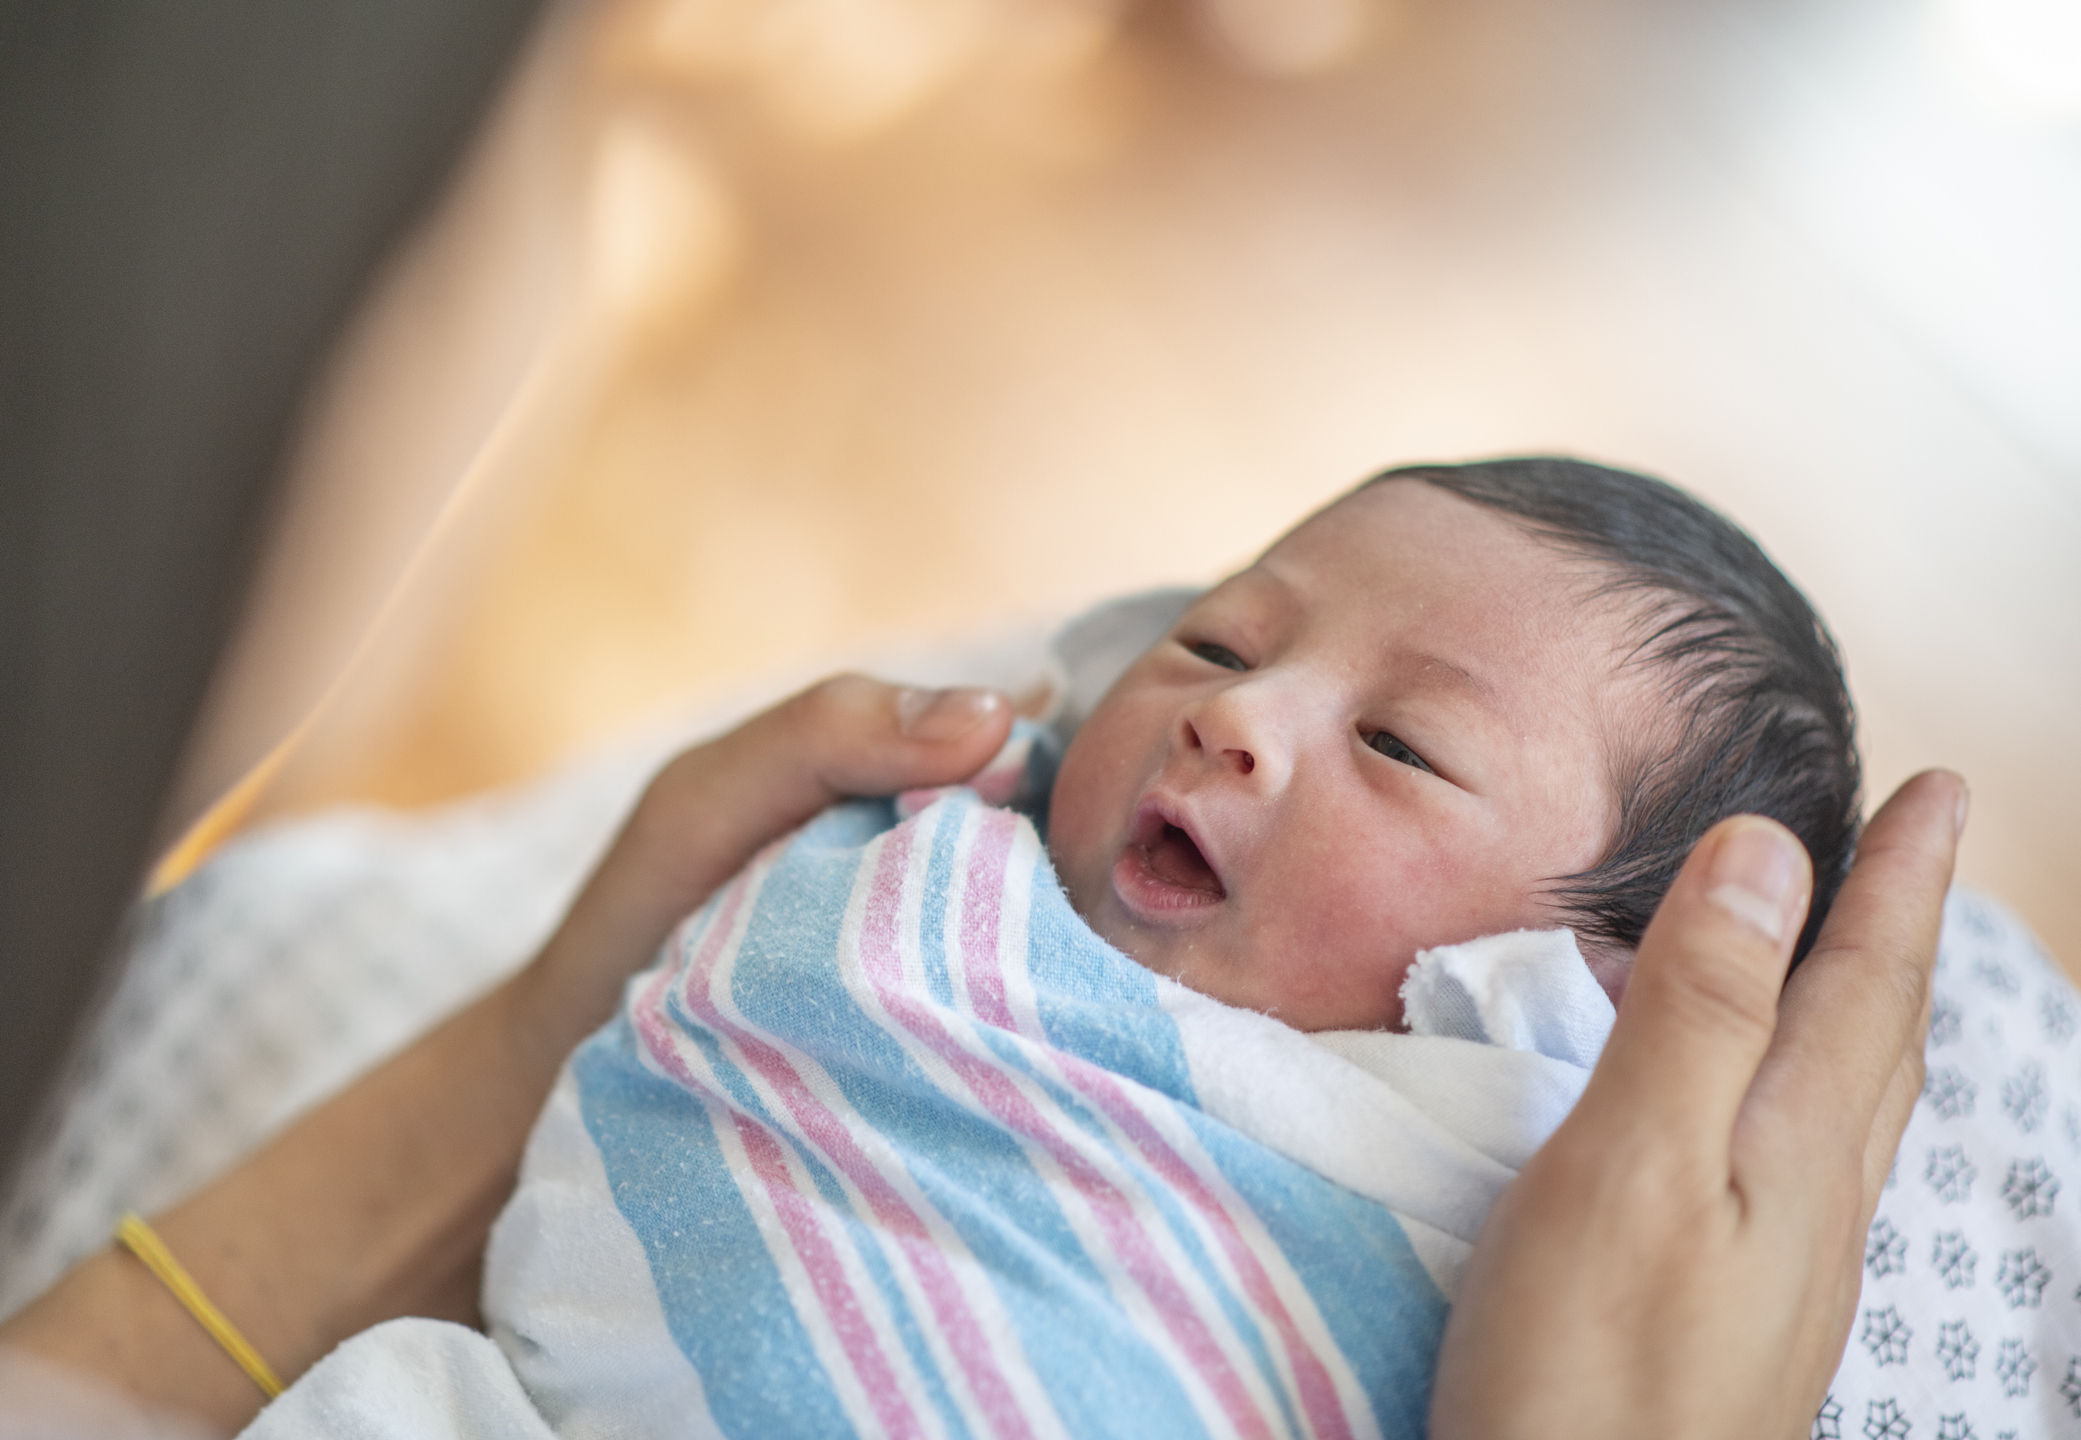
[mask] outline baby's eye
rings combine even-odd
[[[1243,660],[1227,647],[1211,642],[1189,642],[1185,648],[1196,657],[1226,669],[1241,672],[1249,668]]]
[[[1371,748],[1389,758],[1427,773],[1434,773],[1433,768],[1403,742],[1391,733],[1384,731],[1374,731],[1366,737],[1366,742]]]

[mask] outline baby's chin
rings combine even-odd
[[[1384,1030],[1398,1031],[1404,1027],[1399,975],[1389,985],[1375,975],[1369,1004],[1352,995],[1312,996],[1237,992],[1230,980],[1240,967],[1225,965],[1206,951],[1220,946],[1181,944],[1181,935],[1144,926],[1122,912],[1107,876],[1078,883],[1067,870],[1057,870],[1065,893],[1076,913],[1098,937],[1141,967],[1225,1004],[1271,1015],[1304,1032]],[[1584,940],[1579,942],[1588,969],[1616,1007],[1634,967],[1634,950],[1613,943]],[[1563,922],[1550,919],[1532,922],[1535,928],[1555,928]],[[1498,925],[1495,934],[1524,926]],[[1413,952],[1400,975],[1414,962]],[[1455,943],[1441,938],[1436,944]]]
[[[1113,893],[1110,872],[1083,874],[1058,864],[1057,877],[1074,912],[1097,937],[1144,968],[1186,984],[1171,955],[1173,937],[1137,924]],[[1099,866],[1085,867],[1096,873]]]
[[[1258,970],[1218,932],[1181,932],[1145,926],[1111,913],[1109,905],[1077,906],[1074,892],[1066,890],[1078,912],[1096,935],[1142,968],[1222,1004],[1271,1016],[1300,1031],[1399,1030],[1403,1023],[1399,972],[1389,977],[1392,983],[1373,983],[1364,999],[1355,987],[1340,987],[1332,994],[1288,993],[1274,977]]]

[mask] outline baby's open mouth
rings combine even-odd
[[[1125,850],[1115,868],[1115,887],[1131,907],[1148,912],[1179,912],[1196,910],[1227,898],[1225,886],[1189,831],[1177,824],[1155,805],[1147,805],[1136,819]]]
[[[1162,881],[1181,888],[1202,891],[1218,897],[1225,896],[1224,888],[1190,835],[1178,826],[1165,823],[1160,834],[1142,848],[1149,868]]]

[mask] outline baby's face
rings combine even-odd
[[[1365,489],[1300,526],[1254,565],[1207,594],[1128,671],[1082,727],[1065,757],[1051,802],[1050,847],[1074,905],[1099,934],[1147,967],[1230,1004],[1271,1012],[1302,1030],[1400,1026],[1399,987],[1417,949],[1557,922],[1542,882],[1591,867],[1605,850],[1618,816],[1609,763],[1615,714],[1649,698],[1619,678],[1623,612],[1586,599],[1583,565],[1535,542],[1501,515],[1414,480]],[[1619,957],[1596,962],[1607,988],[1616,990]]]

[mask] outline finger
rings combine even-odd
[[[680,754],[656,776],[561,928],[633,964],[649,956],[671,925],[693,910],[766,844],[847,795],[892,793],[908,788],[958,782],[975,773],[1003,746],[1013,715],[1003,695],[990,690],[915,691],[850,674],[826,680],[750,720],[728,735]]]
[[[728,796],[737,825],[754,849],[846,796],[894,794],[907,789],[957,783],[975,774],[1000,750],[1008,734],[1014,714],[1007,696],[982,687],[933,690],[897,686],[858,675],[841,675],[825,680],[750,721],[722,739],[675,761],[705,793]]]
[[[1902,1137],[1922,1088],[1924,1071],[1919,1052],[1912,1052],[1903,1058],[1882,1099],[1866,1145],[1863,1169],[1867,1225],[1878,1204],[1878,1197],[1890,1181]]]
[[[1783,1138],[1787,1156],[1864,1153],[1907,1056],[1919,1055],[1926,1021],[1929,980],[1965,810],[1966,788],[1957,775],[1935,770],[1911,778],[1866,826],[1855,860],[1813,949],[1787,987],[1780,1009],[1778,1041],[1764,1063],[1752,1101],[1758,1121]]]
[[[827,679],[750,721],[736,731],[673,762],[654,790],[687,791],[690,803],[669,805],[715,822],[706,846],[732,871],[752,852],[845,796],[892,794],[906,789],[958,782],[974,774],[1001,748],[1012,723],[1011,705],[1000,692],[972,688],[930,691],[895,686],[856,674]]]
[[[1831,1204],[1847,1202],[1839,1187],[1847,1177],[1804,1163],[1801,1194],[1822,1227],[1814,1232],[1816,1276],[1826,1273],[1832,1253],[1835,1282],[1832,1294],[1814,1306],[1814,1320],[1825,1327],[1826,1340],[1812,1349],[1816,1366],[1808,1381],[1805,1414],[1816,1408],[1836,1370],[1856,1314],[1871,1228],[1889,1180],[1902,1134],[1922,1088],[1921,1052],[1916,1048],[1904,1056],[1881,1101],[1863,1157],[1861,1183],[1853,1213],[1831,1241],[1825,1219]]]
[[[1865,1161],[1865,1185],[1869,1211],[1875,1211],[1878,1193],[1889,1183],[1902,1138],[1915,1103],[1922,1093],[1925,1076],[1925,1047],[1932,1010],[1932,991],[1925,985],[1922,1009],[1912,1040],[1880,1104],[1867,1145]]]
[[[1802,1182],[1797,1191],[1809,1213],[1814,1251],[1813,1268],[1817,1278],[1834,1269],[1833,1293],[1814,1297],[1813,1320],[1825,1333],[1825,1339],[1810,1349],[1815,1367],[1809,1376],[1802,1414],[1816,1410],[1837,1369],[1857,1311],[1872,1224],[1892,1174],[1901,1138],[1923,1086],[1923,1057],[1919,1039],[1902,1058],[1883,1095],[1863,1152],[1859,1187],[1852,1189],[1848,1172],[1815,1165],[1811,1156],[1796,1157]],[[1759,1146],[1743,1146],[1746,1135],[1737,1121],[1737,1168],[1752,1171]],[[1831,1231],[1828,1217],[1840,1205],[1849,1210],[1840,1230]],[[1926,1034],[1929,1012],[1927,993],[1917,1036]]]
[[[1009,733],[1014,710],[1008,697],[994,690],[972,687],[933,689],[897,687],[859,676],[840,676],[806,692],[797,720],[805,748],[820,757],[817,772],[829,800],[848,795],[886,795],[908,789],[956,783],[970,778],[998,752]]]
[[[1781,824],[1744,815],[1722,822],[1701,839],[1675,880],[1642,940],[1613,1031],[1576,1114],[1633,1131],[1638,1142],[1665,1158],[1726,1166],[1731,1128],[1773,1036],[1780,988],[1812,888],[1805,848]]]

